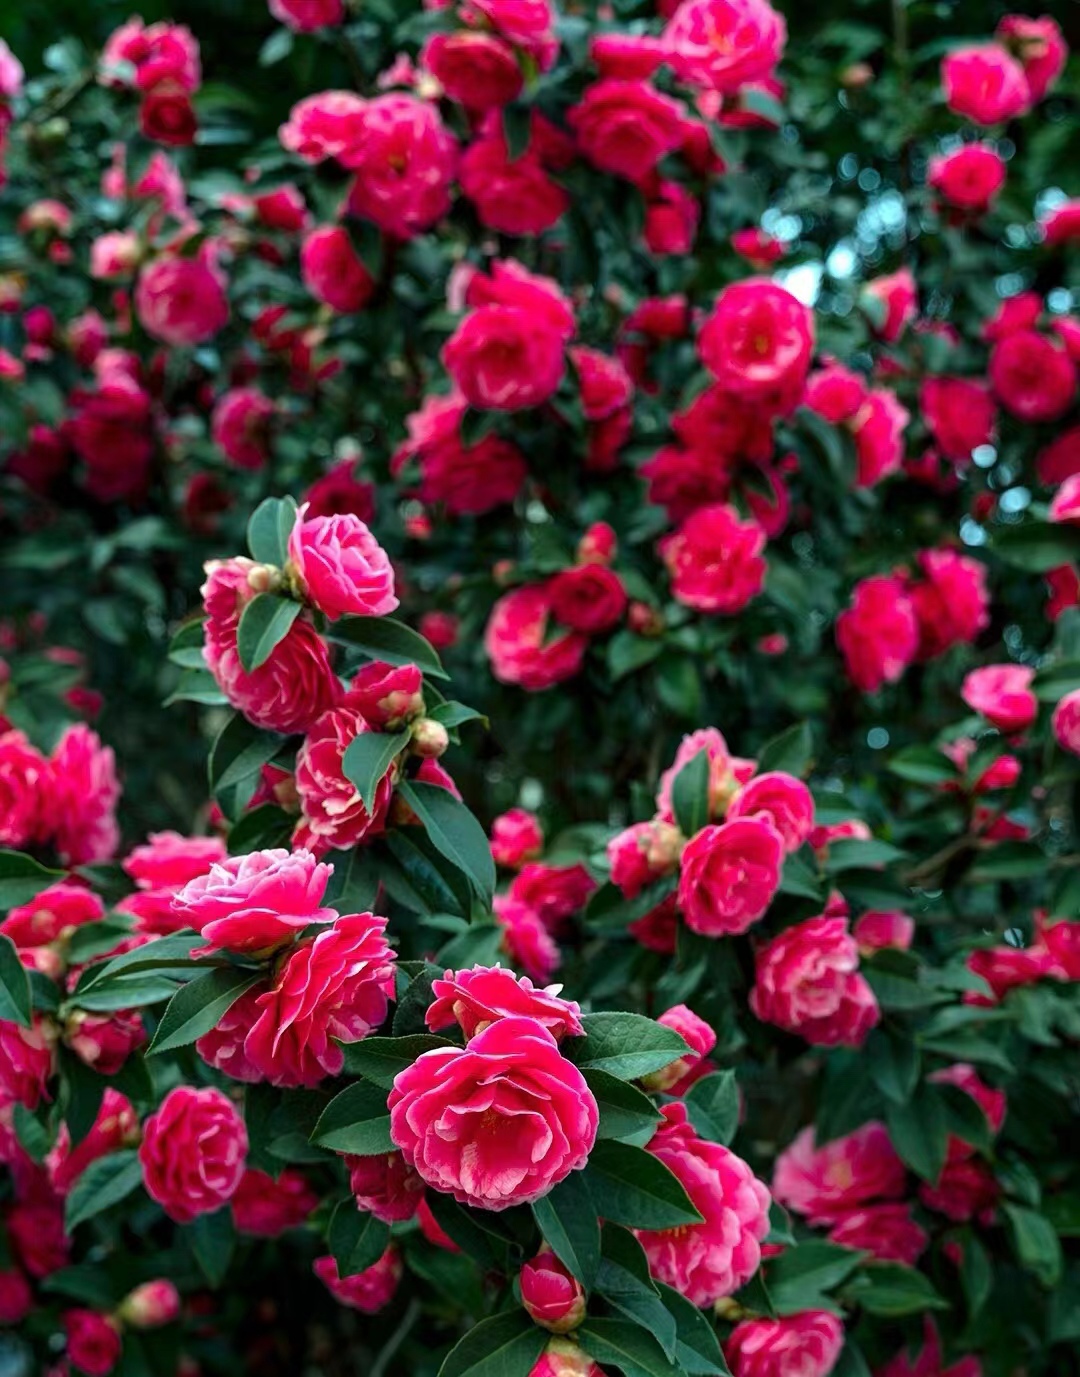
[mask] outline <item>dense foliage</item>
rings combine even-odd
[[[275,0],[220,13],[193,3],[135,19],[95,4],[45,46],[23,16],[26,64],[0,44],[0,578],[0,1374],[372,1373],[372,1377],[792,1377],[1048,1377],[1080,1371],[1080,405],[1080,142],[1067,16],[901,0],[780,9],[763,0],[428,0]]]

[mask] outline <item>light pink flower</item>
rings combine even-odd
[[[289,542],[289,558],[307,598],[332,621],[342,615],[384,616],[392,612],[399,606],[394,591],[394,577],[389,558],[367,526],[355,515],[343,514],[306,519],[306,506],[299,509]]]

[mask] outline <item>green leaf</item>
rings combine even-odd
[[[679,1369],[668,1360],[658,1340],[635,1322],[622,1319],[605,1319],[588,1317],[576,1334],[577,1339],[581,1347],[597,1362],[615,1367],[627,1377],[678,1377]]]
[[[485,1319],[471,1329],[453,1349],[440,1367],[438,1377],[528,1377],[544,1351],[551,1336],[548,1332],[535,1326],[524,1310],[516,1310],[510,1313]]]
[[[796,853],[785,856],[781,877],[780,892],[794,897],[807,898],[815,902],[822,902],[822,886],[817,872],[801,854]]]
[[[634,1080],[661,1069],[690,1052],[685,1040],[674,1030],[638,1014],[619,1012],[604,1012],[583,1015],[581,1022],[585,1030],[585,1038],[568,1039],[563,1047],[564,1053],[583,1070],[589,1068],[601,1070],[622,1080]]]
[[[240,714],[235,714],[228,719],[215,739],[209,753],[208,776],[211,793],[217,797],[232,789],[248,786],[248,797],[254,791],[264,766],[278,753],[285,738],[279,734],[267,732],[256,727]]]
[[[684,1101],[691,1124],[702,1137],[726,1146],[732,1141],[738,1128],[740,1111],[739,1093],[734,1071],[722,1071],[704,1077],[694,1083],[685,1094]]]
[[[1007,1202],[1004,1207],[1017,1258],[1021,1266],[1032,1273],[1044,1287],[1053,1288],[1060,1282],[1063,1266],[1063,1256],[1060,1242],[1054,1228],[1046,1217],[1034,1210]]]
[[[20,960],[16,947],[9,937],[0,933],[0,1020],[12,1022],[28,1027],[32,1024],[32,1003],[29,973]]]
[[[620,1139],[633,1138],[645,1134],[651,1136],[661,1117],[653,1102],[648,1096],[631,1084],[597,1068],[588,1068],[583,1071],[585,1080],[596,1099],[600,1114],[598,1134],[599,1138]]]
[[[609,1140],[599,1140],[595,1146],[584,1171],[597,1214],[604,1220],[634,1228],[663,1229],[699,1222],[701,1218],[679,1181],[660,1160],[639,1147]]]
[[[123,1200],[142,1184],[142,1170],[136,1149],[124,1149],[95,1160],[80,1174],[65,1201],[65,1232],[70,1233],[80,1224]]]
[[[814,748],[813,736],[809,723],[803,722],[793,726],[767,742],[758,754],[758,773],[780,771],[799,777],[806,774],[812,764]]]
[[[610,1306],[628,1319],[643,1326],[655,1336],[669,1359],[675,1358],[677,1344],[676,1322],[660,1298],[657,1288],[650,1275],[647,1259],[639,1242],[627,1229],[611,1224],[604,1224],[602,1231],[602,1256],[596,1289]]]
[[[512,102],[504,107],[502,121],[508,161],[512,163],[517,161],[529,147],[531,132],[531,110],[528,105],[520,102]]]
[[[729,1370],[723,1355],[715,1330],[707,1317],[678,1292],[661,1283],[657,1286],[666,1309],[676,1322],[675,1360],[679,1368],[692,1377],[729,1377]]]
[[[939,750],[931,746],[912,745],[897,753],[887,764],[887,769],[900,778],[912,783],[929,786],[936,786],[955,781],[959,778],[957,769],[953,762]]]
[[[858,1267],[864,1255],[857,1251],[823,1241],[813,1240],[787,1248],[768,1263],[768,1285],[774,1308],[779,1315],[794,1314],[804,1310],[831,1308],[826,1293],[846,1280]]]
[[[285,637],[302,609],[299,603],[272,593],[260,593],[247,603],[242,612],[237,629],[237,651],[243,669],[250,674],[264,665],[276,647]]]
[[[922,1313],[929,1309],[947,1310],[949,1306],[921,1272],[898,1263],[873,1263],[864,1266],[846,1289],[846,1296],[857,1303],[869,1314],[886,1318],[893,1318]]]
[[[293,49],[295,36],[289,28],[282,26],[277,29],[265,40],[258,54],[258,63],[260,67],[267,67],[275,65],[289,56]]]
[[[236,1243],[236,1234],[229,1205],[215,1212],[201,1215],[184,1228],[201,1271],[212,1289],[219,1289],[230,1267]]]
[[[466,723],[477,720],[487,726],[489,721],[487,717],[477,710],[457,701],[448,701],[435,706],[427,713],[427,717],[438,722],[450,731]]]
[[[332,850],[323,859],[333,865],[333,872],[324,895],[323,903],[343,914],[371,912],[378,894],[380,881],[378,870],[374,857],[365,849],[355,848],[349,851]]]
[[[205,945],[204,940],[199,934],[187,931],[156,939],[98,965],[90,967],[81,977],[71,1002],[82,1008],[81,996],[90,990],[139,972],[178,972],[203,964],[190,955],[193,949]]]
[[[322,1113],[311,1135],[312,1142],[337,1152],[363,1156],[392,1152],[395,1147],[390,1137],[390,1123],[386,1089],[367,1082],[360,1082],[348,1087],[334,1098]]]
[[[676,821],[685,837],[692,837],[708,824],[710,813],[709,786],[710,782],[710,764],[707,751],[703,749],[695,754],[678,772],[672,785],[672,804]]]
[[[644,637],[624,628],[612,636],[607,647],[608,672],[613,683],[657,660],[665,650],[666,643],[662,637]]]
[[[373,1215],[359,1210],[354,1198],[350,1197],[338,1203],[331,1219],[327,1237],[328,1248],[337,1263],[339,1275],[343,1278],[355,1275],[374,1265],[382,1257],[390,1241],[390,1226]]]
[[[295,828],[296,819],[276,804],[266,803],[252,809],[250,807],[228,831],[228,849],[231,856],[245,855],[257,850],[287,848]]]
[[[264,980],[263,973],[231,967],[217,967],[197,976],[179,989],[172,998],[162,1017],[146,1055],[154,1055],[188,1045],[215,1028],[225,1014],[245,993]]]
[[[398,755],[407,747],[411,739],[411,732],[405,731],[398,733],[365,732],[355,737],[346,749],[342,759],[342,772],[355,787],[368,814],[374,811],[377,787]]]
[[[997,529],[992,537],[991,548],[1005,562],[1032,574],[1043,574],[1060,565],[1075,563],[1080,557],[1080,529],[1067,523],[1056,523],[1026,520],[1014,526]]]
[[[848,838],[830,843],[825,865],[826,871],[833,874],[846,870],[888,865],[905,857],[905,852],[889,843],[875,839],[865,840]]]
[[[287,562],[289,537],[295,524],[297,511],[296,503],[290,497],[279,499],[270,497],[266,499],[256,508],[249,521],[247,531],[248,546],[253,559],[259,563],[282,567]]]
[[[209,706],[225,706],[228,702],[212,675],[207,670],[187,669],[181,675],[174,690],[163,700],[163,706],[169,706],[177,702],[193,702]]]
[[[588,1291],[594,1287],[600,1263],[600,1226],[587,1184],[581,1172],[573,1172],[544,1197],[531,1206],[534,1218],[546,1241],[558,1257]]]
[[[444,788],[415,781],[399,783],[397,792],[416,814],[433,846],[467,876],[485,903],[490,903],[495,886],[495,867],[486,833],[470,810]]]
[[[415,1034],[402,1037],[370,1037],[344,1046],[345,1070],[351,1074],[363,1076],[375,1085],[387,1090],[391,1089],[397,1074],[411,1065],[424,1053],[436,1048],[454,1046],[447,1039],[429,1034]]]
[[[1047,858],[1037,844],[1017,841],[997,844],[991,849],[979,855],[971,871],[971,879],[976,882],[1015,880],[1039,877],[1046,872]]]
[[[426,639],[404,624],[390,617],[344,617],[335,622],[328,631],[329,638],[360,650],[371,658],[395,665],[417,664],[426,675],[441,679],[448,677],[435,650]]]
[[[64,872],[46,868],[29,856],[13,850],[0,850],[0,913],[6,913],[11,909],[27,903],[54,883],[64,878]]]
[[[946,1160],[948,1128],[943,1098],[936,1087],[923,1083],[905,1105],[889,1104],[886,1111],[886,1122],[892,1142],[902,1160],[918,1175],[932,1185],[937,1183]]]

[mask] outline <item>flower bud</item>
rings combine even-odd
[[[176,1287],[171,1281],[162,1278],[145,1283],[131,1291],[121,1304],[117,1313],[124,1323],[138,1329],[156,1328],[171,1323],[180,1313],[180,1297]]]
[[[684,841],[679,828],[673,824],[655,820],[650,826],[645,845],[645,855],[650,870],[661,873],[669,869],[677,863],[683,849]]]
[[[530,1377],[602,1377],[601,1369],[583,1350],[569,1340],[557,1338],[552,1340],[530,1373]]]
[[[425,759],[434,759],[443,755],[449,746],[449,735],[447,730],[442,724],[431,718],[421,718],[413,724],[411,749],[413,753]]]
[[[578,1326],[585,1317],[586,1304],[583,1288],[551,1250],[545,1248],[521,1268],[520,1279],[522,1303],[535,1323],[559,1334],[567,1333]]]
[[[615,558],[618,546],[616,532],[607,522],[596,522],[588,528],[577,547],[577,563],[596,563],[607,565]]]
[[[281,588],[283,579],[282,571],[270,565],[256,565],[247,572],[247,583],[249,588],[256,593],[276,592]]]
[[[839,77],[841,86],[849,90],[862,89],[870,85],[874,79],[874,73],[872,67],[864,62],[857,62],[851,64],[842,70]]]
[[[627,623],[630,630],[639,635],[649,637],[661,636],[665,628],[664,618],[661,612],[645,603],[633,600],[629,605],[627,615]]]

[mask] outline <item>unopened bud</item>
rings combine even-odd
[[[425,759],[436,759],[443,755],[450,745],[448,731],[442,724],[431,718],[421,718],[413,724],[411,748],[413,753]]]
[[[247,574],[247,583],[250,589],[256,593],[276,592],[281,588],[283,580],[282,571],[274,566],[264,564],[254,566]]]
[[[559,1334],[564,1334],[576,1328],[585,1317],[586,1306],[584,1291],[580,1284],[550,1249],[544,1249],[522,1268],[520,1275],[522,1303],[535,1323]]]
[[[647,637],[655,637],[661,635],[665,628],[663,614],[657,609],[643,602],[635,601],[630,603],[627,615],[627,622],[629,629],[639,635]]]
[[[157,1279],[146,1283],[133,1290],[122,1302],[117,1313],[124,1323],[138,1329],[156,1328],[171,1323],[180,1313],[180,1296],[174,1284],[166,1279]]]
[[[843,69],[839,77],[840,85],[849,90],[862,89],[870,85],[874,80],[874,71],[868,63],[862,62],[856,62]]]

